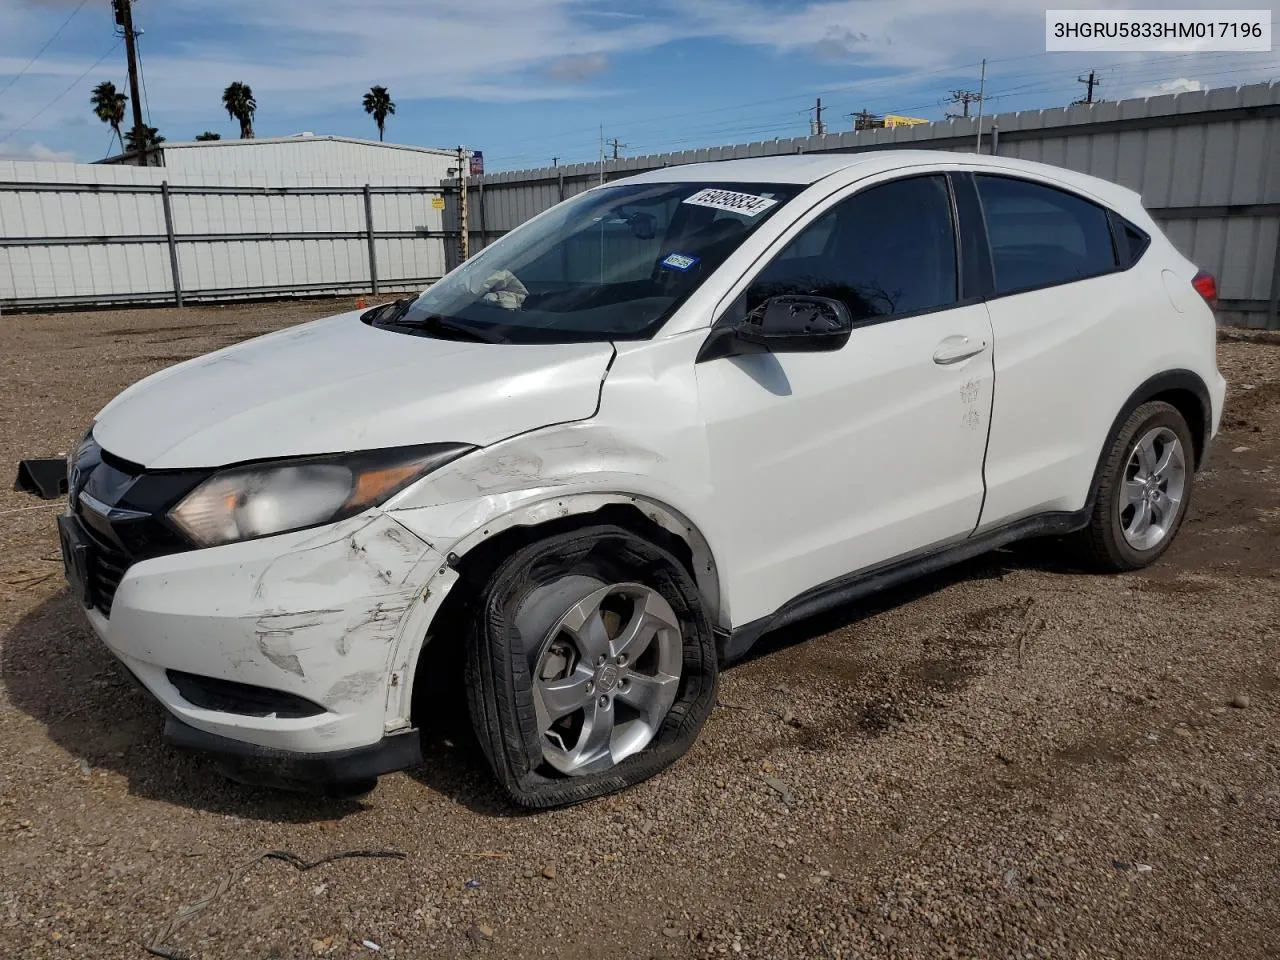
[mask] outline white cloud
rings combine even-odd
[[[54,150],[37,141],[27,146],[21,146],[9,144],[0,145],[0,159],[53,162],[72,162],[76,159],[74,152]]]
[[[1135,87],[1127,96],[1135,98],[1146,98],[1188,92],[1197,92],[1205,89],[1204,84],[1199,80],[1184,78],[1178,78]]]

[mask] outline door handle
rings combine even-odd
[[[974,340],[964,335],[955,335],[943,340],[933,354],[933,361],[940,365],[949,365],[957,363],[972,357],[986,350],[987,344],[985,340]]]

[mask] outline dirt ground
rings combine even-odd
[[[673,769],[627,793],[563,811],[526,815],[501,799],[473,746],[446,726],[429,737],[424,767],[385,778],[366,801],[328,801],[241,787],[160,743],[161,715],[118,675],[64,590],[53,519],[60,506],[5,490],[0,501],[0,957],[134,957],[159,940],[174,958],[745,957],[1238,958],[1280,956],[1280,549],[1280,337],[1223,331],[1218,356],[1231,387],[1224,424],[1179,540],[1158,566],[1135,575],[1103,577],[1073,573],[1046,544],[1001,552],[765,640],[752,659],[725,672],[720,704],[690,755]],[[2,318],[0,462],[66,453],[96,411],[120,389],[157,368],[270,329],[350,307],[334,302]],[[399,850],[404,859],[345,859],[302,871],[278,859],[250,862],[261,850],[287,850],[307,860],[350,849]],[[207,907],[165,931],[185,907],[209,899]]]

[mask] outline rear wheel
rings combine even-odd
[[[716,652],[711,629],[692,578],[671,554],[619,527],[600,526],[546,538],[517,552],[497,569],[482,592],[480,610],[469,635],[466,686],[473,728],[499,781],[516,802],[537,808],[569,804],[625,788],[664,769],[689,748],[714,704],[717,680]]]
[[[1190,499],[1194,476],[1194,452],[1190,431],[1181,413],[1169,404],[1157,400],[1138,407],[1125,422],[1105,454],[1089,526],[1080,535],[1086,558],[1101,569],[1119,571],[1138,569],[1153,563],[1170,545],[1185,516]]]

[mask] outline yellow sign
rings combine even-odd
[[[445,209],[446,204],[443,196],[432,196],[431,204],[433,209],[440,210]]]
[[[930,123],[927,119],[909,117],[897,115],[885,115],[883,119],[885,128],[892,128],[900,126],[912,126]]]

